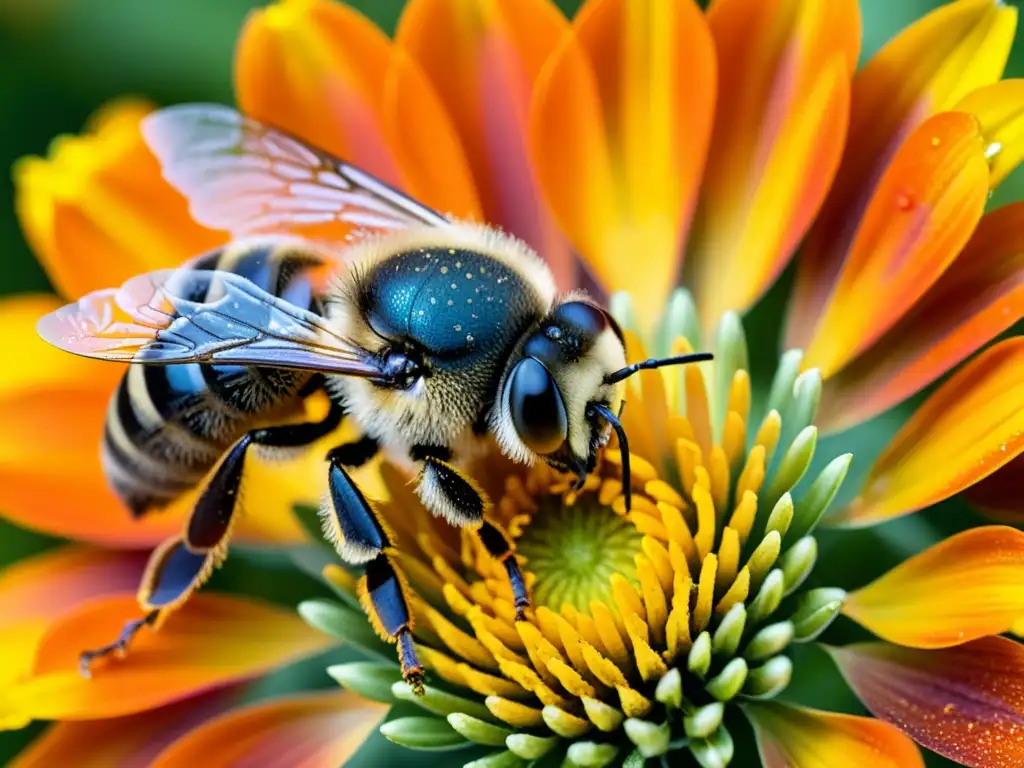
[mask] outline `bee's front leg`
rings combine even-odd
[[[413,447],[412,458],[420,460],[423,466],[419,478],[418,493],[425,506],[434,514],[442,516],[452,525],[472,529],[490,555],[502,563],[507,573],[514,599],[517,620],[522,620],[530,604],[527,588],[515,554],[514,543],[500,525],[486,518],[493,503],[471,478],[446,461],[451,453],[439,448]]]

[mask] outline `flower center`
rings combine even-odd
[[[466,738],[491,746],[502,742],[515,757],[526,762],[563,755],[570,765],[607,766],[637,755],[678,764],[677,750],[688,751],[700,765],[729,765],[734,747],[724,718],[727,704],[774,697],[788,685],[793,670],[788,646],[815,638],[837,615],[845,595],[840,589],[801,589],[818,556],[813,530],[844,478],[851,456],[836,457],[811,483],[801,483],[810,466],[818,436],[813,424],[822,382],[817,371],[800,372],[799,353],[784,356],[762,412],[755,413],[742,326],[735,315],[727,315],[714,336],[715,361],[679,370],[646,371],[630,381],[623,421],[630,445],[630,474],[626,479],[618,450],[606,450],[582,487],[540,462],[525,473],[480,467],[503,483],[488,520],[511,538],[532,602],[525,614],[517,612],[505,562],[494,558],[474,532],[435,528],[424,509],[414,514],[407,503],[396,503],[385,512],[388,523],[408,546],[401,553],[417,613],[416,648],[428,672],[427,697],[437,695],[430,680],[442,680],[480,699],[459,701],[444,693],[448,722]],[[691,352],[686,296],[676,296],[664,325],[658,356]],[[631,359],[649,357],[623,320]],[[408,498],[407,489],[392,487],[392,499]],[[630,509],[622,490],[627,480],[632,488]]]
[[[545,499],[517,543],[518,552],[525,558],[528,568],[536,577],[533,587],[533,604],[545,606],[558,613],[567,603],[580,610],[587,610],[592,601],[608,602],[611,598],[610,579],[616,572],[632,582],[636,579],[635,556],[640,553],[642,536],[633,525],[588,494],[572,506],[564,506],[558,497]]]

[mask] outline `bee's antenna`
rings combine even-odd
[[[607,406],[597,403],[591,403],[593,410],[609,423],[615,431],[618,438],[621,460],[621,467],[623,482],[623,493],[625,500],[625,508],[628,513],[631,509],[631,483],[630,456],[628,442],[624,428],[620,420]]]
[[[654,358],[627,366],[606,375],[603,380],[605,384],[613,384],[623,380],[642,370],[658,368],[666,366],[677,365],[705,361],[713,359],[713,353],[699,352],[663,358]]]

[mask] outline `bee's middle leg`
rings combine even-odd
[[[321,512],[326,536],[335,546],[342,558],[353,564],[365,564],[366,568],[358,587],[360,600],[377,633],[385,642],[396,644],[403,677],[417,693],[423,693],[423,668],[416,654],[413,639],[414,624],[403,574],[393,554],[393,536],[384,523],[377,510],[366,498],[346,470],[344,459],[354,455],[343,446],[329,452],[328,491]]]
[[[444,449],[435,449],[418,446],[413,449],[412,458],[422,461],[423,468],[420,474],[418,492],[425,505],[435,514],[439,514],[453,525],[473,530],[488,553],[504,565],[513,594],[517,620],[522,620],[530,602],[524,578],[515,555],[515,544],[500,526],[486,517],[493,503],[470,477],[446,461],[451,455]]]

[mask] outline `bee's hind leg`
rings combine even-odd
[[[418,488],[419,494],[425,505],[435,514],[439,514],[453,525],[473,530],[489,554],[503,564],[513,593],[517,621],[525,618],[525,611],[531,606],[524,578],[515,555],[514,544],[502,528],[486,518],[492,504],[488,497],[470,477],[444,460],[448,456],[439,457],[435,451],[432,455],[420,447],[414,450],[413,458],[421,458],[423,465]]]
[[[376,632],[385,642],[396,644],[403,677],[418,695],[423,693],[423,668],[416,654],[413,639],[414,620],[410,609],[405,579],[393,555],[393,535],[386,527],[375,508],[365,497],[345,469],[343,449],[335,449],[329,455],[329,490],[321,512],[326,537],[333,543],[343,559],[354,564],[366,564],[365,572],[358,585],[360,601]]]
[[[123,627],[118,639],[112,643],[90,651],[81,652],[79,660],[80,672],[82,676],[87,678],[91,677],[92,662],[96,659],[111,655],[122,657],[126,655],[130,645],[136,634],[145,626],[151,625],[158,619],[159,611],[151,611],[142,618],[127,622]]]
[[[246,456],[253,445],[274,448],[295,448],[308,445],[329,434],[339,426],[344,414],[340,406],[334,405],[322,421],[270,427],[249,431],[228,450],[200,495],[186,524],[184,534],[164,542],[151,556],[140,584],[137,598],[145,617],[127,622],[117,640],[103,647],[85,651],[79,657],[83,676],[89,676],[94,662],[111,656],[124,657],[137,633],[145,626],[158,627],[168,615],[187,601],[225,558],[242,485]]]

